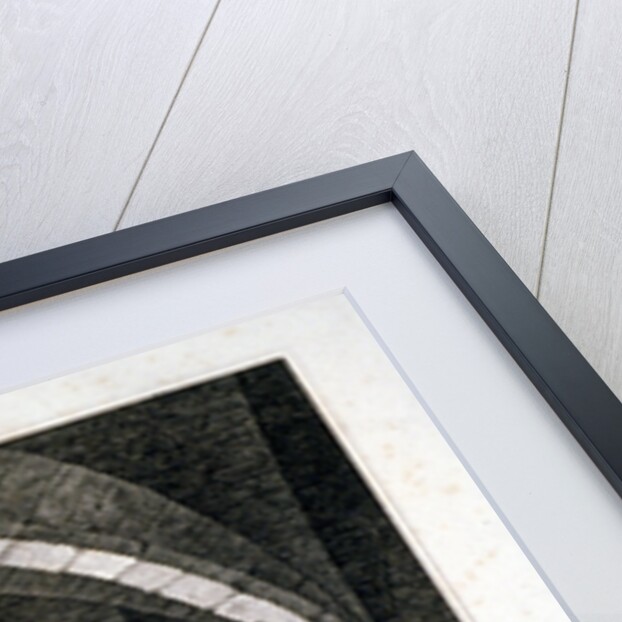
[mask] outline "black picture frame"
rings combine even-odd
[[[621,497],[622,485],[622,404],[423,162],[413,151],[379,160],[74,243],[0,264],[0,311],[176,261],[391,201],[409,226],[416,233]]]

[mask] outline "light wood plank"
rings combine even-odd
[[[622,4],[616,0],[602,0],[598,2],[581,2],[579,10],[566,107],[542,278],[541,301],[618,396],[622,399],[622,127],[620,115],[622,108]]]
[[[370,0],[319,1],[223,0],[122,222],[124,227],[413,148],[414,147],[531,288],[536,283],[573,19],[574,0],[532,1]]]
[[[57,0],[53,1],[7,0],[0,2],[0,261],[112,230],[120,214],[210,16],[215,0],[124,0]]]

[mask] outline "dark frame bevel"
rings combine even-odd
[[[42,252],[0,264],[0,311],[127,275],[391,201],[434,256],[621,497],[622,488],[622,404],[428,168],[414,152],[409,152],[206,207]]]

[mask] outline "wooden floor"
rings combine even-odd
[[[622,102],[622,4],[617,0],[547,0],[418,0],[288,0],[186,0],[174,3],[161,0],[27,2],[11,0],[0,4],[0,261],[409,149],[416,150],[620,397],[622,392],[622,130],[618,115]]]

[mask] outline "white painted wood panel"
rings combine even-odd
[[[566,108],[542,279],[541,301],[618,396],[622,399],[622,127],[620,114],[622,109],[622,4],[616,0],[601,0],[597,2],[581,2],[579,11]]]
[[[340,1],[223,0],[124,216],[122,226],[128,226],[413,148],[417,151],[531,288],[537,279],[574,12],[574,0],[531,1],[348,0]]]
[[[113,230],[122,210],[209,19],[215,0],[123,0],[57,0],[53,1],[3,0],[0,4],[0,261]]]

